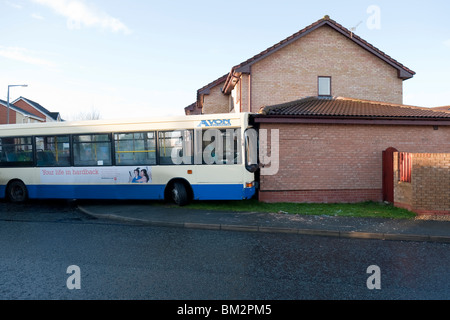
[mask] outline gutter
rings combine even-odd
[[[290,115],[284,116],[255,114],[251,116],[255,123],[272,123],[305,124],[353,124],[376,125],[411,125],[436,126],[450,126],[450,118],[432,118],[418,119],[383,117],[378,118],[370,117],[353,117],[331,116],[327,117],[313,116],[296,116]]]

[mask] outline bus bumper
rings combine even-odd
[[[244,188],[244,195],[243,199],[250,199],[254,196],[256,192],[256,189],[253,185],[252,187],[246,188]]]

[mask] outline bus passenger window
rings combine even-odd
[[[204,130],[202,140],[203,160],[203,164],[242,164],[240,149],[241,143],[241,131],[239,128],[235,129],[229,128],[231,129],[210,129]]]
[[[156,165],[156,140],[154,132],[135,132],[133,133],[117,133],[114,135],[115,145],[115,157],[116,165]]]
[[[93,134],[91,135],[79,135],[73,136],[73,146],[74,166],[102,166],[112,165],[111,154],[111,140],[109,134]]]
[[[33,166],[32,137],[12,137],[10,138],[0,138],[0,166],[9,167],[22,167]]]
[[[41,167],[50,166],[70,166],[70,159],[69,136],[67,135],[65,136],[50,136],[36,137],[35,140],[36,146],[37,166],[43,166]]]
[[[159,132],[159,164],[164,165],[191,164],[193,164],[193,134],[192,130],[175,130],[173,131]]]

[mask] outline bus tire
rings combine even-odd
[[[28,193],[27,188],[23,182],[19,180],[14,180],[9,183],[7,187],[6,192],[7,197],[11,202],[18,203],[24,202],[26,201],[28,197]]]
[[[172,186],[171,193],[171,198],[175,204],[180,205],[178,206],[183,206],[188,204],[189,200],[188,194],[186,188],[182,182],[176,181],[175,181]]]

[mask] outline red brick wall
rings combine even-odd
[[[262,175],[260,179],[260,200],[270,202],[288,201],[293,202],[357,202],[369,200],[382,201],[382,151],[391,146],[402,152],[425,152],[440,153],[450,151],[450,127],[440,126],[438,130],[434,130],[432,126],[424,126],[329,124],[261,124],[260,129],[279,129],[280,143],[280,161],[278,173],[274,175]]]
[[[45,114],[42,113],[37,110],[24,101],[23,100],[19,100],[14,104],[18,107],[26,111],[39,117],[43,119],[47,119],[46,118]]]
[[[5,107],[2,105],[0,105],[0,124],[6,124],[7,122],[7,107]],[[10,109],[9,112],[9,124],[15,124],[16,122],[16,113],[14,110]]]

